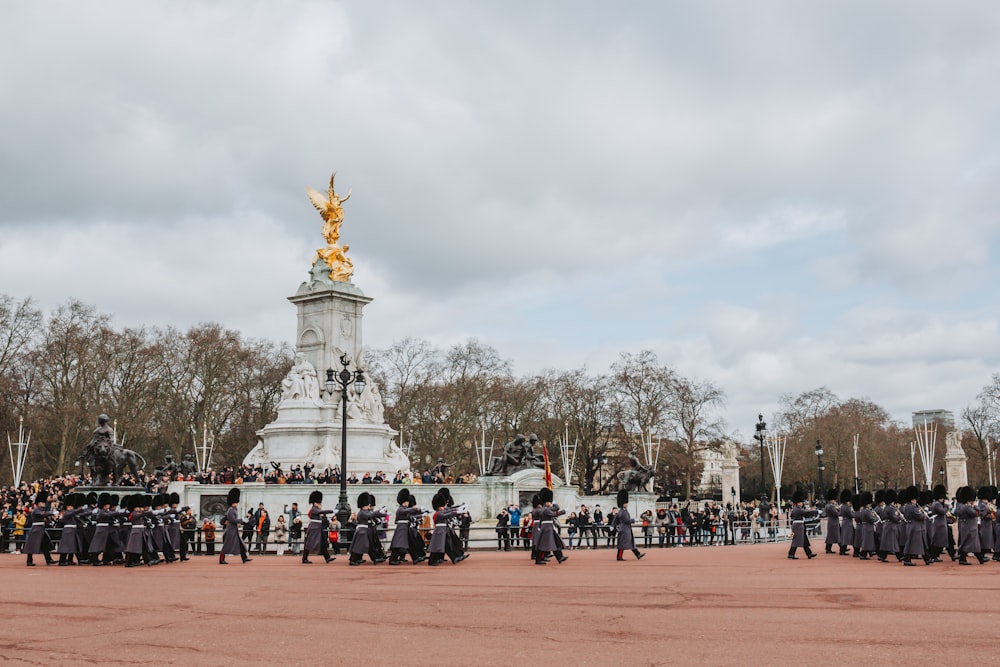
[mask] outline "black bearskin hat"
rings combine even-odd
[[[313,490],[310,494],[308,500],[309,504],[321,503],[323,499],[323,493],[319,490]]]
[[[446,500],[438,493],[433,496],[432,501],[432,506],[434,510],[439,510],[446,506]]]
[[[960,503],[967,503],[976,500],[976,492],[972,487],[964,486],[958,489],[956,493],[956,500]]]
[[[447,500],[451,500],[451,495],[449,489],[446,487],[442,487],[438,492],[443,498]]]
[[[918,504],[922,505],[926,505],[930,504],[933,500],[933,493],[928,489],[919,492],[918,497]]]
[[[990,490],[988,486],[983,486],[978,489],[977,497],[982,500],[990,500]]]
[[[892,504],[897,502],[897,493],[895,489],[887,489],[884,494],[884,499],[887,504]]]
[[[112,501],[111,499],[111,495],[105,492],[103,492],[98,496],[97,505],[98,506],[103,508],[106,505],[110,505]]]
[[[793,493],[791,499],[792,503],[801,503],[805,501],[805,493],[800,489],[796,489]]]
[[[164,504],[164,498],[162,494],[157,494],[153,496],[152,505],[154,507],[158,507]]]
[[[540,504],[540,500],[538,495],[537,493],[532,496],[531,500],[531,504],[532,508],[537,508]]]
[[[180,498],[179,493],[175,492],[171,492],[169,495],[169,499],[168,504],[173,505],[178,505],[180,502]]]
[[[903,494],[900,495],[900,503],[907,503],[913,500],[918,499],[919,491],[915,485],[911,485],[904,490]]]
[[[402,488],[397,494],[397,503],[401,505],[406,502],[410,501],[409,493],[408,489]]]
[[[91,506],[97,506],[99,499],[98,493],[92,491],[87,494],[86,499],[86,503]]]
[[[868,506],[873,504],[873,497],[871,492],[865,491],[859,494],[858,499],[859,507],[863,507]]]
[[[825,497],[826,501],[836,501],[839,495],[838,489],[831,488],[827,490]]]
[[[42,490],[37,493],[35,499],[35,504],[43,504],[48,502],[48,498],[49,494],[47,490]]]
[[[120,505],[121,499],[118,494],[110,494],[110,502],[111,506],[115,507]]]
[[[874,504],[878,505],[885,502],[884,496],[885,494],[885,489],[880,489],[875,491],[874,496]]]
[[[617,497],[616,499],[617,505],[620,509],[629,502],[628,490],[623,489],[618,491]]]
[[[71,507],[75,508],[79,507],[78,500],[80,494],[75,493],[71,493],[65,495],[62,502],[65,507]]]
[[[942,484],[938,484],[933,488],[932,495],[934,500],[942,500],[946,499],[948,495],[946,487]]]
[[[129,511],[135,510],[135,496],[131,494],[124,496],[123,508]]]
[[[234,487],[228,491],[227,500],[227,504],[231,505],[240,501],[241,491],[238,487]]]
[[[540,503],[544,504],[553,501],[554,499],[553,491],[545,487],[540,490],[538,495]]]
[[[839,497],[840,503],[846,503],[851,502],[853,493],[849,489],[845,488],[840,493]]]

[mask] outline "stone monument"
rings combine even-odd
[[[968,485],[967,462],[967,457],[961,445],[961,431],[951,431],[946,434],[945,470],[946,474],[945,484],[950,494],[954,495],[958,488]]]
[[[360,396],[350,389],[347,407],[348,473],[393,473],[410,468],[409,459],[393,440],[398,433],[384,422],[383,405],[378,386],[364,368],[362,334],[363,307],[373,301],[351,282],[353,264],[347,256],[348,246],[339,244],[341,226],[344,216],[342,205],[350,196],[340,197],[334,190],[335,172],[325,195],[307,187],[309,198],[324,220],[323,233],[327,246],[316,251],[307,282],[302,283],[294,295],[287,299],[298,307],[295,363],[283,380],[277,419],[257,432],[258,444],[244,459],[244,463],[265,465],[274,460],[287,468],[294,464],[313,463],[319,469],[340,465],[342,395],[339,388],[330,395],[323,391],[328,369],[341,370],[340,358],[343,354],[364,374],[365,386]]]

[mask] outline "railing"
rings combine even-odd
[[[715,530],[675,525],[665,527],[665,532],[661,534],[655,524],[645,527],[634,523],[632,530],[634,542],[638,548],[717,546],[787,541],[790,537],[789,528],[783,520],[775,524],[752,524],[748,521],[738,521],[731,527],[726,523],[716,524]],[[504,528],[502,534],[496,526],[479,523],[468,527],[468,536],[462,538],[468,550],[511,550],[528,548],[530,541],[524,533],[523,526]],[[603,549],[616,548],[617,532],[605,524],[592,524],[570,533],[569,526],[561,524],[556,528],[567,548],[580,549]],[[181,531],[182,540],[189,536],[189,554],[209,553],[209,543],[203,537],[203,530],[199,527],[191,531]],[[299,554],[305,539],[304,535],[296,540],[288,536],[284,549],[285,553]],[[276,553],[278,548],[273,531],[269,531],[264,544],[264,553]],[[250,536],[246,541],[249,552],[257,553],[259,533],[255,530],[249,533],[239,532]],[[338,548],[346,550],[350,543],[351,534],[350,530],[342,530],[339,535]],[[216,556],[222,543],[223,529],[217,529],[210,548]],[[50,527],[45,529],[54,546],[58,544],[62,527]],[[387,545],[393,534],[394,526],[376,531],[383,543]],[[815,525],[806,524],[811,537],[822,536],[817,521]],[[26,528],[19,542],[23,546],[30,528]],[[432,529],[420,529],[429,541]],[[461,528],[455,531],[463,536]],[[11,548],[15,540],[11,536]]]

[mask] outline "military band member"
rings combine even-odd
[[[852,498],[852,492],[848,489],[842,489],[840,496],[840,506],[839,513],[841,521],[840,528],[839,555],[848,555],[848,548],[854,544],[854,509],[851,502]]]
[[[446,551],[449,529],[448,520],[464,511],[464,506],[457,508],[448,506],[448,500],[439,493],[432,498],[432,506],[435,510],[433,518],[435,525],[429,547],[429,566],[436,566],[442,563],[447,552],[454,565],[465,559],[466,555],[455,557]]]
[[[59,566],[74,565],[73,558],[77,551],[76,528],[77,530],[76,516],[83,511],[80,506],[81,494],[71,493],[64,496],[63,501],[63,510],[55,522],[56,527],[61,530],[56,551],[59,555]]]
[[[623,554],[625,550],[630,550],[635,556],[638,561],[646,555],[640,552],[635,546],[632,530],[633,519],[628,510],[628,505],[629,499],[627,490],[619,490],[616,500],[619,509],[613,521],[613,528],[617,530],[617,561],[624,561]]]
[[[790,513],[791,525],[791,544],[787,555],[787,559],[798,559],[795,554],[797,549],[801,547],[809,560],[817,556],[811,550],[810,543],[805,528],[805,520],[816,517],[820,512],[813,510],[806,510],[803,505],[805,498],[804,492],[797,488],[792,497],[793,506]]]
[[[958,538],[959,565],[971,565],[966,558],[969,553],[974,554],[981,565],[986,560],[982,553],[979,528],[980,522],[979,510],[976,504],[976,490],[970,487],[961,487],[956,494],[957,504],[955,512],[957,518],[959,539]]]
[[[322,491],[315,490],[310,493],[309,499],[310,507],[308,511],[308,522],[305,541],[303,547],[301,560],[303,564],[312,564],[308,559],[309,552],[317,553],[323,556],[326,563],[332,562],[336,557],[329,555],[327,530],[328,522],[328,515],[332,514],[335,510],[323,510],[321,505],[323,498]]]
[[[42,490],[36,495],[34,507],[29,515],[27,523],[29,527],[24,549],[27,559],[26,566],[35,566],[32,555],[43,554],[47,565],[51,565],[54,561],[50,553],[52,549],[52,543],[45,529],[46,523],[54,514],[49,508],[48,491]]]
[[[107,556],[109,545],[112,524],[115,518],[115,513],[111,511],[111,495],[103,491],[99,496],[97,502],[98,507],[94,516],[95,526],[93,535],[89,544],[90,562],[92,566],[111,565],[114,559]],[[100,557],[105,553],[103,563]]]
[[[538,494],[540,505],[538,514],[539,520],[534,529],[533,536],[534,547],[539,558],[535,563],[540,564],[545,564],[545,555],[551,552],[560,564],[569,557],[563,555],[563,543],[555,528],[556,517],[565,514],[564,510],[560,509],[558,505],[553,504],[553,491],[547,488],[542,488]]]
[[[377,513],[371,509],[375,501],[373,495],[367,492],[362,492],[358,498],[357,525],[349,549],[349,565],[356,566],[361,565],[365,553],[371,555],[372,546],[371,541],[377,539],[370,523],[377,518]],[[379,562],[373,558],[373,565]]]
[[[860,509],[855,513],[859,523],[858,552],[860,560],[868,560],[870,555],[874,555],[876,551],[875,530],[877,517],[872,508],[873,497],[870,492],[866,491],[858,494],[858,505]]]
[[[891,554],[895,555],[898,562],[902,560],[898,528],[903,522],[903,517],[896,506],[897,496],[895,489],[889,489],[884,492],[883,499],[887,505],[883,511],[884,523],[881,534],[878,551],[878,561],[887,563],[887,556]]]
[[[164,541],[165,549],[169,546],[169,553],[165,552],[167,556],[167,562],[174,562],[178,560],[178,553],[181,549],[180,519],[179,517],[180,511],[179,507],[180,498],[178,492],[173,492],[165,495],[165,502],[169,505],[164,511]]]
[[[246,546],[241,537],[239,527],[244,521],[241,517],[237,508],[241,493],[239,488],[234,488],[229,490],[227,497],[227,502],[229,506],[225,518],[222,547],[219,560],[219,564],[228,564],[225,559],[227,554],[240,555],[243,564],[252,560],[248,555]]]
[[[422,515],[424,510],[415,506],[415,500],[410,494],[409,490],[405,488],[398,492],[397,497],[398,506],[395,516],[395,528],[390,545],[390,552],[389,565],[401,565],[409,551],[414,564],[418,564],[420,556],[412,553],[410,548],[409,529],[412,518]]]
[[[931,559],[927,556],[925,543],[926,533],[926,527],[928,519],[922,507],[918,506],[919,492],[916,486],[910,486],[903,492],[903,516],[908,525],[907,536],[904,548],[904,558],[903,565],[908,566],[915,566],[911,559],[916,556],[922,558],[927,565],[931,565]]]
[[[838,495],[837,489],[833,488],[827,490],[825,498],[827,502],[823,509],[823,515],[826,519],[825,553],[832,554],[835,544],[839,547],[840,535],[840,520],[839,507],[837,503]]]
[[[127,506],[129,510],[129,518],[130,530],[125,547],[126,568],[139,566],[142,559],[149,565],[152,564],[153,559],[150,553],[151,540],[146,533],[146,512],[144,508],[147,502],[142,494],[135,494],[127,497]]]
[[[459,516],[463,512],[458,512],[447,521],[448,529],[446,535],[446,555],[454,562],[459,562],[468,557],[462,545],[461,540],[455,530],[459,522]],[[447,487],[442,487],[439,491],[439,493],[445,501],[447,507],[454,507],[455,503]]]
[[[996,515],[996,505],[997,495],[995,487],[989,486],[985,486],[980,488],[978,493],[979,501],[976,507],[979,513],[979,517],[980,521],[979,528],[981,552],[984,557],[988,553],[995,551],[994,540],[994,526]]]
[[[930,545],[929,554],[933,562],[941,562],[940,556],[946,549],[953,562],[956,558],[955,550],[949,539],[950,529],[947,522],[948,511],[944,504],[948,496],[946,486],[939,484],[934,487],[932,494],[932,502],[928,510],[931,519],[928,540]]]

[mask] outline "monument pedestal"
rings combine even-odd
[[[257,431],[258,445],[243,459],[245,464],[260,465],[266,469],[272,461],[280,464],[285,471],[295,465],[314,464],[318,470],[341,465],[342,396],[339,385],[332,396],[321,392],[320,387],[326,384],[326,369],[333,369],[336,375],[344,368],[339,359],[344,355],[354,369],[360,369],[366,381],[364,390],[359,396],[352,385],[348,387],[347,422],[347,469],[344,474],[384,473],[390,476],[401,470],[410,470],[409,459],[393,440],[399,434],[384,422],[381,396],[375,383],[365,370],[362,341],[362,309],[373,300],[352,283],[331,281],[329,277],[329,267],[317,261],[310,270],[310,280],[301,284],[295,295],[288,298],[298,309],[295,364],[282,383],[283,393],[276,420]]]
[[[954,495],[958,488],[968,485],[967,456],[960,444],[961,434],[957,431],[953,431],[946,434],[945,470],[946,474],[945,481],[949,494]]]

